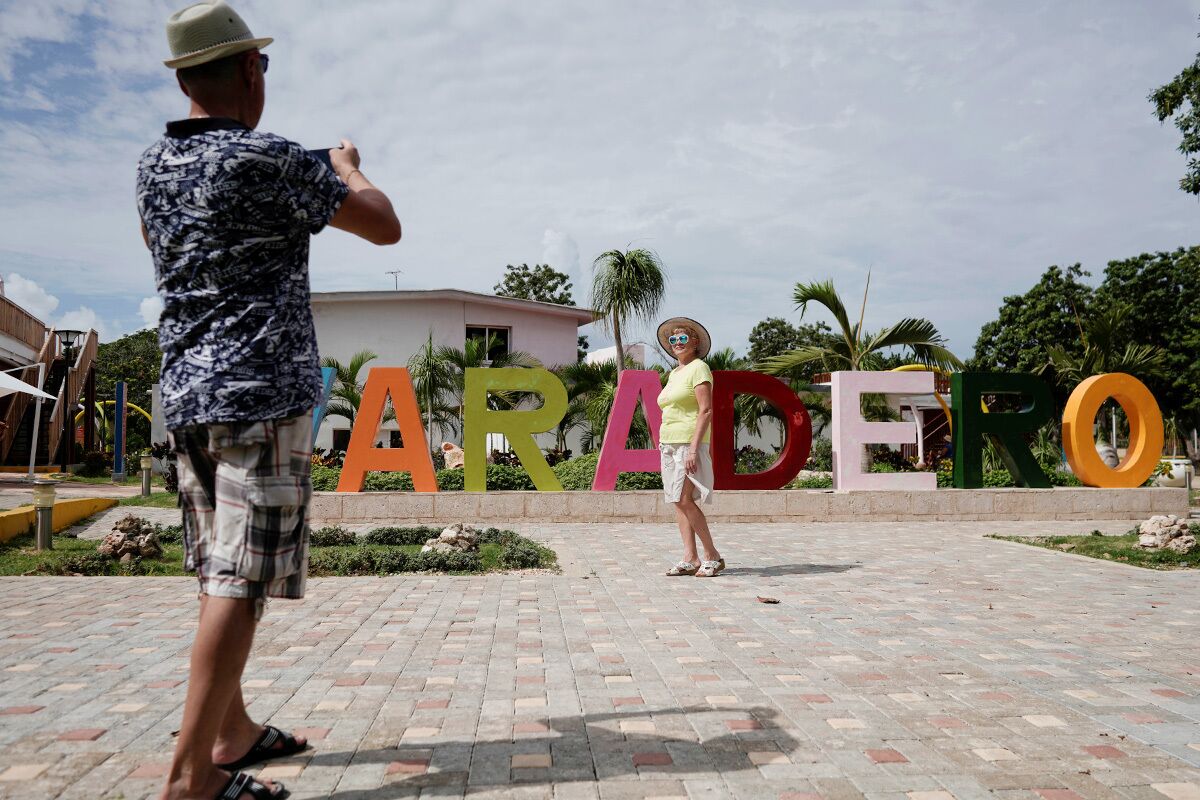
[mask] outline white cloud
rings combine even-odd
[[[146,328],[156,327],[163,309],[163,304],[161,298],[157,296],[151,296],[143,299],[139,305],[139,313]]]
[[[114,337],[113,333],[114,327],[102,320],[92,308],[85,306],[80,307],[64,314],[55,322],[55,327],[59,329],[76,330],[86,332],[93,329],[97,331],[100,341],[111,341]]]
[[[549,228],[543,232],[541,263],[549,264],[553,268],[570,276],[573,286],[573,296],[577,304],[586,303],[587,283],[581,269],[579,247],[575,240],[567,233]]]
[[[702,317],[720,343],[741,346],[754,322],[774,314],[796,319],[789,297],[795,281],[833,277],[846,297],[858,293],[867,267],[874,268],[871,328],[907,314],[929,314],[964,356],[1005,295],[1025,290],[1049,264],[1082,262],[1098,276],[1106,260],[1195,243],[1195,202],[1175,187],[1185,167],[1174,127],[1154,122],[1146,96],[1196,57],[1196,0],[1148,4],[1101,0],[1032,4],[850,0],[822,8],[781,0],[699,4],[511,4],[491,0],[463,5],[433,0],[339,6],[333,16],[316,0],[259,0],[238,8],[256,34],[276,36],[263,127],[316,148],[349,135],[361,148],[364,171],[393,198],[406,232],[398,248],[376,248],[330,229],[312,244],[312,284],[318,290],[391,287],[387,270],[403,266],[408,284],[490,290],[505,263],[540,240],[542,259],[571,274],[580,303],[586,295],[586,267],[598,252],[632,243],[656,249],[670,270],[669,306]],[[169,119],[186,114],[186,101],[159,60],[167,50],[162,23],[179,2],[51,0],[0,7],[0,150],[21,156],[0,160],[0,245],[7,269],[37,276],[43,308],[56,294],[109,320],[149,320],[143,301],[153,291],[151,263],[139,236],[132,187],[135,160]]]
[[[50,294],[35,281],[28,279],[17,273],[11,273],[5,278],[4,289],[6,297],[42,321],[47,322],[59,305],[59,299]]]

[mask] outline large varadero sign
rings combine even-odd
[[[716,489],[782,489],[799,471],[808,459],[812,440],[811,418],[801,399],[778,379],[753,372],[719,371],[714,373],[712,451]],[[1157,403],[1145,385],[1130,375],[1115,373],[1087,378],[1070,395],[1062,420],[1063,449],[1073,471],[1086,486],[1128,489],[1143,484],[1156,468],[1163,445],[1163,422]],[[1049,488],[1050,483],[1024,439],[1052,419],[1053,405],[1048,384],[1030,374],[964,372],[951,376],[951,411],[954,448],[954,487],[980,488],[983,480],[982,457],[985,437],[995,444],[1018,485]],[[560,491],[562,487],[537,446],[534,435],[554,429],[567,411],[567,392],[557,377],[543,369],[467,369],[464,398],[464,488],[468,491],[486,491],[486,435],[504,434],[539,491]],[[438,492],[433,463],[407,368],[371,368],[338,484],[338,492],[360,492],[368,471],[408,471],[418,492]],[[832,434],[835,489],[936,490],[936,475],[926,472],[876,474],[862,472],[860,455],[867,444],[914,444],[918,432],[911,422],[869,422],[861,416],[863,394],[926,395],[935,393],[933,372],[833,372],[832,377]],[[635,412],[641,406],[657,447],[659,374],[651,370],[622,371],[599,458],[593,491],[613,491],[619,472],[658,472],[658,450],[626,448]],[[734,473],[734,401],[739,394],[759,396],[776,408],[785,422],[785,442],[775,463],[763,472],[747,475]],[[1130,443],[1126,459],[1116,468],[1107,467],[1096,452],[1093,437],[1094,415],[1109,397],[1119,402],[1129,419]],[[498,411],[487,407],[488,394],[504,391],[534,393],[543,401],[538,409]],[[397,448],[372,447],[390,397],[404,446]],[[1019,397],[1019,411],[989,411],[983,399],[1003,395]]]

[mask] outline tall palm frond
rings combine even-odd
[[[348,362],[344,364],[334,357],[326,357],[321,360],[321,366],[334,369],[335,375],[326,414],[345,417],[353,427],[362,400],[363,384],[359,382],[359,375],[367,364],[379,356],[368,350],[363,350],[354,354]],[[384,415],[384,422],[395,418],[389,403]]]
[[[433,434],[434,424],[442,431],[458,428],[458,411],[450,402],[456,385],[454,369],[451,363],[439,357],[439,349],[434,346],[431,329],[426,341],[409,360],[407,365],[412,379],[419,409],[425,421],[427,439],[432,447],[435,441]]]
[[[613,249],[600,254],[593,262],[593,281],[590,304],[599,315],[602,328],[613,335],[617,351],[618,373],[625,368],[625,356],[622,330],[628,323],[649,322],[657,315],[665,294],[666,280],[662,262],[652,250],[638,248],[622,251]]]

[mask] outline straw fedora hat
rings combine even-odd
[[[708,355],[711,349],[711,336],[701,324],[690,318],[681,316],[671,318],[661,323],[657,331],[657,338],[662,348],[669,354],[673,352],[668,339],[674,329],[681,327],[689,329],[696,333],[697,357],[702,359]]]
[[[164,61],[165,66],[175,70],[195,66],[239,53],[264,47],[274,40],[270,37],[255,38],[239,14],[223,0],[205,0],[182,9],[171,16],[166,24],[166,31],[172,57]]]

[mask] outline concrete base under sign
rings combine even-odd
[[[1087,488],[1026,489],[1005,488],[972,490],[834,492],[829,490],[717,491],[711,504],[703,508],[712,522],[861,522],[985,520],[1134,520],[1158,514],[1188,515],[1188,490],[1181,488],[1099,489]],[[658,491],[603,492],[444,492],[433,494],[408,492],[314,493],[311,518],[315,526],[344,523],[445,524],[462,521],[481,523],[554,522],[664,522],[673,520],[673,508]]]

